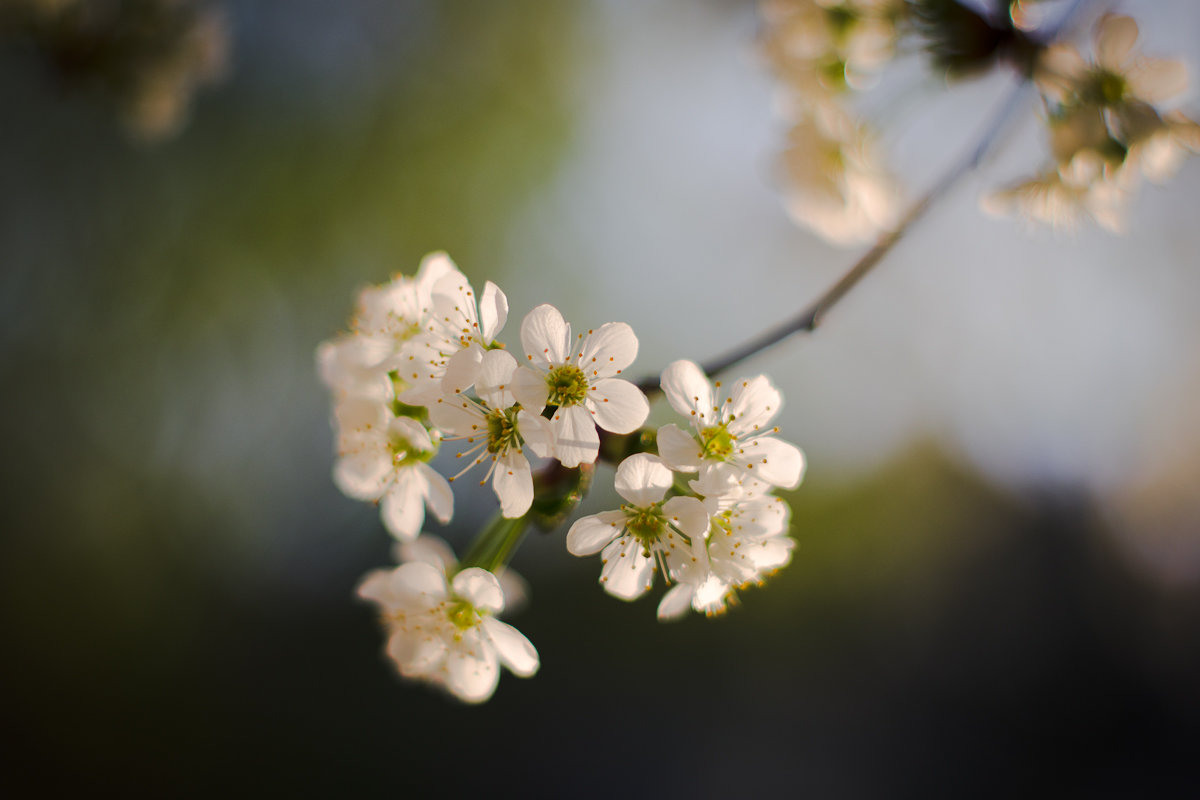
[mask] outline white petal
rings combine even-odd
[[[408,631],[396,631],[389,639],[386,649],[389,656],[395,661],[400,672],[407,677],[417,677],[426,675],[439,665],[446,655],[446,644],[442,639],[422,633],[418,634]]]
[[[442,524],[448,523],[453,515],[454,501],[452,490],[446,478],[436,471],[426,463],[419,463],[412,468],[420,471],[426,485],[425,492],[425,500],[428,507]]]
[[[741,471],[725,470],[706,470],[695,480],[691,480],[688,484],[694,493],[714,502],[716,507],[725,507],[731,502],[740,498],[744,495],[743,484],[745,473]]]
[[[389,608],[395,604],[397,600],[393,591],[392,575],[393,570],[376,569],[369,572],[361,579],[355,591],[358,598],[377,603],[385,608]]]
[[[512,389],[513,375],[517,368],[517,362],[511,354],[504,350],[491,350],[483,354],[476,382],[477,393],[491,408],[502,409],[511,406],[514,400]]]
[[[416,538],[423,524],[425,516],[424,496],[426,492],[427,482],[417,470],[405,467],[396,471],[396,479],[382,499],[380,506],[382,520],[387,530],[394,536],[400,539],[409,540]]]
[[[566,361],[571,345],[571,334],[570,327],[557,309],[547,303],[534,308],[524,319],[521,328],[521,341],[528,359],[537,365],[560,364]]]
[[[1145,59],[1129,70],[1127,76],[1132,94],[1149,103],[1161,103],[1172,99],[1186,91],[1189,82],[1186,64],[1180,60],[1156,59]]]
[[[399,595],[415,600],[419,599],[426,606],[432,606],[445,599],[448,593],[446,578],[444,572],[430,564],[422,562],[410,562],[397,567],[392,573],[392,590]]]
[[[699,468],[702,458],[702,451],[699,444],[694,437],[673,424],[669,424],[658,429],[657,436],[657,445],[660,455],[666,464],[673,469],[686,472],[693,472]]]
[[[596,424],[602,429],[619,434],[631,433],[639,428],[645,421],[649,413],[649,404],[645,395],[631,382],[617,378],[608,378],[600,380],[592,385],[587,396],[587,406],[593,412]]]
[[[662,598],[657,610],[657,618],[661,621],[673,621],[682,618],[691,607],[692,593],[693,589],[689,584],[679,583],[670,589]]]
[[[1125,15],[1107,14],[1097,23],[1095,46],[1097,63],[1111,71],[1120,72],[1139,35],[1138,26],[1132,18]]]
[[[506,296],[492,281],[486,281],[479,305],[479,317],[483,344],[491,344],[506,323],[509,306]]]
[[[512,568],[497,569],[496,576],[501,586],[504,597],[506,613],[512,613],[520,610],[527,604],[530,593],[529,583]]]
[[[441,381],[441,390],[446,394],[451,395],[462,392],[475,384],[478,379],[483,352],[478,346],[472,345],[455,353],[450,357]]]
[[[399,437],[408,442],[410,446],[423,452],[428,452],[434,449],[431,437],[425,427],[415,420],[408,417],[394,417],[389,424],[388,429],[390,435]]]
[[[495,651],[488,645],[477,643],[472,649],[455,648],[448,653],[446,659],[446,685],[456,696],[465,701],[475,703],[486,701],[495,691],[499,675]]]
[[[466,336],[479,338],[475,293],[465,275],[456,270],[448,273],[435,283],[433,293],[433,301],[434,311],[439,320],[445,325],[447,333],[455,337]]]
[[[451,395],[435,399],[427,406],[431,420],[435,426],[443,431],[459,436],[470,436],[476,433],[483,435],[486,431],[486,423],[483,412],[471,404],[462,395]]]
[[[523,409],[517,415],[518,430],[521,436],[525,441],[525,445],[539,457],[548,458],[554,456],[554,436],[550,421],[536,413]]]
[[[799,485],[804,471],[805,463],[803,454],[796,446],[774,437],[764,436],[747,442],[733,455],[732,462],[748,470],[753,476],[772,485],[790,489]]]
[[[728,584],[714,576],[710,576],[707,580],[697,586],[692,599],[693,608],[700,613],[711,614],[718,613],[725,610],[725,598],[730,588]]]
[[[501,504],[501,510],[503,517],[511,519],[523,516],[530,508],[534,494],[533,484],[530,466],[527,459],[518,451],[510,450],[499,458],[493,470],[493,488]]]
[[[437,251],[427,255],[423,258],[415,278],[415,283],[418,296],[427,302],[431,300],[434,288],[439,280],[449,273],[459,271],[446,252]],[[428,311],[432,309],[422,309]]]
[[[503,593],[498,580],[493,573],[481,568],[472,567],[463,570],[454,576],[451,586],[455,594],[467,601],[476,608],[496,613],[504,609]]]
[[[552,420],[552,427],[554,432],[556,456],[565,467],[576,467],[582,463],[591,463],[596,460],[599,448],[599,438],[591,415],[584,406],[572,406],[557,409]]]
[[[622,525],[626,515],[620,511],[610,511],[599,514],[582,517],[571,526],[566,538],[566,546],[569,552],[576,556],[588,556],[600,551],[624,531]]]
[[[709,524],[709,515],[703,503],[695,497],[677,496],[666,501],[663,506],[663,511],[669,521],[680,531],[691,538],[703,537],[708,530]]]
[[[672,473],[659,457],[644,453],[637,453],[623,460],[617,467],[614,483],[616,491],[627,501],[637,507],[647,507],[662,500],[673,481]]]
[[[1049,46],[1039,58],[1036,66],[1035,79],[1040,89],[1054,100],[1061,102],[1073,91],[1076,84],[1087,72],[1089,68],[1087,62],[1073,45],[1066,43],[1057,43]]]
[[[626,536],[611,543],[602,553],[602,557],[606,562],[603,567],[600,580],[608,593],[625,600],[633,600],[641,596],[651,587],[655,568],[654,562],[644,554],[641,544],[631,536]]]
[[[754,378],[738,381],[733,388],[730,402],[727,407],[731,420],[728,425],[728,430],[736,436],[745,436],[766,427],[782,407],[782,395],[765,375],[760,375]]]
[[[585,372],[589,379],[611,377],[621,373],[635,360],[638,350],[638,340],[629,324],[618,322],[611,322],[603,325],[589,334],[582,344],[579,365]]]
[[[760,539],[781,534],[787,529],[790,510],[786,502],[777,497],[762,497],[756,499],[746,500],[738,503],[733,517],[734,531],[741,539]]]
[[[392,463],[386,453],[374,451],[344,455],[335,462],[332,479],[342,492],[353,499],[369,501],[378,500],[384,492],[392,475]]]
[[[661,377],[661,386],[670,404],[678,413],[693,420],[693,425],[709,424],[713,404],[711,384],[698,365],[691,361],[679,360],[667,366]]]
[[[350,397],[335,403],[333,417],[340,434],[359,432],[385,440],[383,433],[386,429],[390,415],[383,401],[359,397]]]
[[[540,664],[537,651],[528,639],[515,628],[492,617],[485,617],[481,623],[484,633],[489,637],[502,664],[519,677],[530,677],[537,672]]]
[[[457,560],[453,551],[449,544],[443,538],[430,534],[421,534],[417,539],[411,542],[398,543],[395,549],[397,560],[401,562],[422,562],[430,564],[445,572],[457,566]]]
[[[792,538],[782,537],[775,537],[751,544],[746,546],[748,556],[759,573],[767,572],[781,568],[789,563],[795,542]]]
[[[514,374],[512,380],[512,392],[515,398],[526,409],[538,415],[545,408],[549,392],[545,375],[531,368],[522,366]]]

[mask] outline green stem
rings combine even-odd
[[[462,561],[460,568],[478,567],[493,572],[507,564],[524,536],[528,528],[528,517],[523,517],[512,519],[497,516],[479,535]]]

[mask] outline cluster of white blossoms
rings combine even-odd
[[[318,347],[318,370],[333,394],[338,457],[334,475],[339,488],[353,498],[380,503],[383,522],[392,535],[406,541],[416,537],[424,524],[426,508],[445,524],[454,512],[450,483],[477,464],[488,464],[481,483],[491,480],[505,518],[519,518],[529,510],[534,494],[529,456],[558,459],[566,468],[596,461],[599,448],[598,428],[617,434],[631,433],[645,421],[650,407],[644,394],[620,375],[635,359],[639,343],[627,323],[609,323],[572,339],[571,328],[553,306],[541,305],[525,316],[520,334],[526,360],[521,365],[498,338],[508,318],[507,297],[490,281],[477,301],[472,285],[443,252],[425,257],[415,278],[399,276],[386,285],[363,290],[350,333]],[[444,442],[460,442],[466,465],[453,476],[445,478],[428,464]]]
[[[739,588],[762,581],[766,575],[789,563],[793,541],[787,535],[790,510],[784,501],[770,494],[774,488],[795,488],[803,477],[804,459],[800,449],[776,437],[779,428],[769,426],[782,405],[781,395],[765,375],[736,382],[729,396],[721,399],[696,363],[680,360],[666,367],[660,384],[671,406],[687,419],[687,430],[672,423],[657,429],[658,456],[639,452],[618,465],[614,488],[626,502],[620,509],[580,518],[566,536],[569,551],[581,557],[600,552],[603,564],[600,580],[608,593],[625,600],[636,600],[652,587],[656,573],[675,584],[662,599],[657,613],[661,619],[676,618],[691,608],[710,615],[724,610]]]
[[[1200,151],[1200,125],[1178,111],[1165,108],[1187,90],[1188,74],[1182,61],[1145,57],[1136,48],[1139,31],[1136,22],[1128,16],[1109,14],[1101,18],[1095,28],[1093,58],[1089,60],[1071,43],[1056,43],[1046,48],[1038,59],[1034,79],[1044,99],[1053,161],[1041,174],[985,198],[984,208],[995,213],[1017,213],[1034,222],[1070,228],[1087,219],[1117,233],[1123,229],[1126,207],[1142,176],[1157,183],[1172,178],[1188,154]]]
[[[524,678],[538,670],[538,653],[525,637],[495,617],[526,594],[518,577],[504,570],[514,542],[489,540],[522,532],[538,491],[529,457],[545,460],[545,474],[588,467],[600,457],[602,436],[625,436],[614,486],[626,503],[618,510],[581,518],[569,530],[566,547],[575,555],[603,554],[602,583],[609,593],[629,601],[646,593],[659,571],[670,585],[658,608],[660,619],[678,618],[690,608],[709,615],[723,611],[743,586],[758,583],[790,560],[789,507],[771,492],[799,485],[804,469],[803,455],[771,426],[783,400],[765,375],[736,382],[727,398],[716,394],[701,368],[689,361],[674,362],[662,374],[661,387],[669,403],[687,422],[643,431],[650,405],[642,390],[621,376],[637,357],[638,340],[627,323],[612,322],[576,335],[555,307],[540,304],[524,318],[519,332],[524,359],[514,356],[499,338],[509,315],[506,296],[489,281],[480,296],[443,252],[425,257],[416,275],[364,290],[349,332],[317,348],[318,370],[332,394],[337,453],[333,480],[351,498],[379,503],[383,525],[398,540],[397,567],[369,573],[357,593],[379,607],[388,636],[386,651],[402,675],[436,684],[468,703],[487,700],[496,688],[500,664]],[[482,463],[498,499],[502,524],[485,530],[462,565],[443,541],[422,532],[427,511],[445,524],[454,513],[453,480]],[[443,444],[458,443],[464,466],[453,476],[442,476],[431,463]]]
[[[845,99],[849,92],[864,88],[894,54],[906,8],[904,0],[764,0],[760,7],[764,25],[762,49],[781,84],[779,105],[791,128],[781,166],[784,177],[785,207],[792,219],[838,245],[867,242],[896,221],[900,195],[897,185],[885,168],[874,133],[851,110]]]

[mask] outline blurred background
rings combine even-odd
[[[474,281],[495,280],[512,302],[509,338],[532,306],[551,301],[580,327],[623,319],[641,336],[637,373],[650,375],[675,358],[709,359],[808,303],[856,258],[790,223],[779,204],[777,159],[785,129],[772,114],[773,82],[755,50],[756,6],[734,0],[485,3],[393,0],[122,4],[144,14],[105,38],[103,13],[78,30],[31,22],[71,1],[3,0],[0,4],[0,393],[4,718],[11,740],[0,785],[35,791],[118,788],[136,794],[260,791],[323,796],[415,790],[425,795],[716,796],[756,790],[837,797],[1000,796],[1036,788],[1102,796],[1183,796],[1196,789],[1200,718],[1200,297],[1200,164],[1136,198],[1128,235],[1035,231],[979,212],[978,195],[1033,170],[1045,155],[1033,102],[991,159],[950,194],[812,336],[782,344],[744,367],[770,374],[785,392],[784,433],[808,452],[808,478],[793,495],[795,561],[725,618],[658,625],[651,599],[628,606],[602,594],[596,561],[570,558],[558,533],[531,535],[513,565],[532,582],[532,605],[512,620],[539,648],[543,669],[533,681],[504,677],[492,702],[475,709],[394,677],[372,610],[352,597],[360,575],[391,560],[376,509],[341,496],[333,485],[329,401],[313,370],[313,348],[345,327],[358,290],[445,248]],[[1011,81],[1004,74],[950,86],[903,57],[864,102],[911,197],[972,143]],[[1147,51],[1200,63],[1200,7],[1186,0],[1122,3],[1140,21]],[[439,531],[460,550],[496,506],[488,492],[459,495],[456,523]],[[581,511],[603,510],[613,498],[598,488]]]

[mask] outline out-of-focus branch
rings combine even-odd
[[[920,219],[965,176],[978,166],[1004,133],[1030,87],[1029,81],[1023,78],[1010,92],[984,127],[974,146],[948,168],[932,187],[916,200],[893,227],[879,236],[875,244],[829,289],[794,317],[768,330],[725,355],[702,364],[704,371],[711,376],[722,372],[798,333],[814,331],[822,322],[826,314],[869,273],[873,270]],[[1080,11],[1088,4],[1088,0],[1076,0],[1045,40],[1053,41],[1070,28]],[[651,378],[642,381],[638,387],[651,396],[661,391],[658,380]]]

